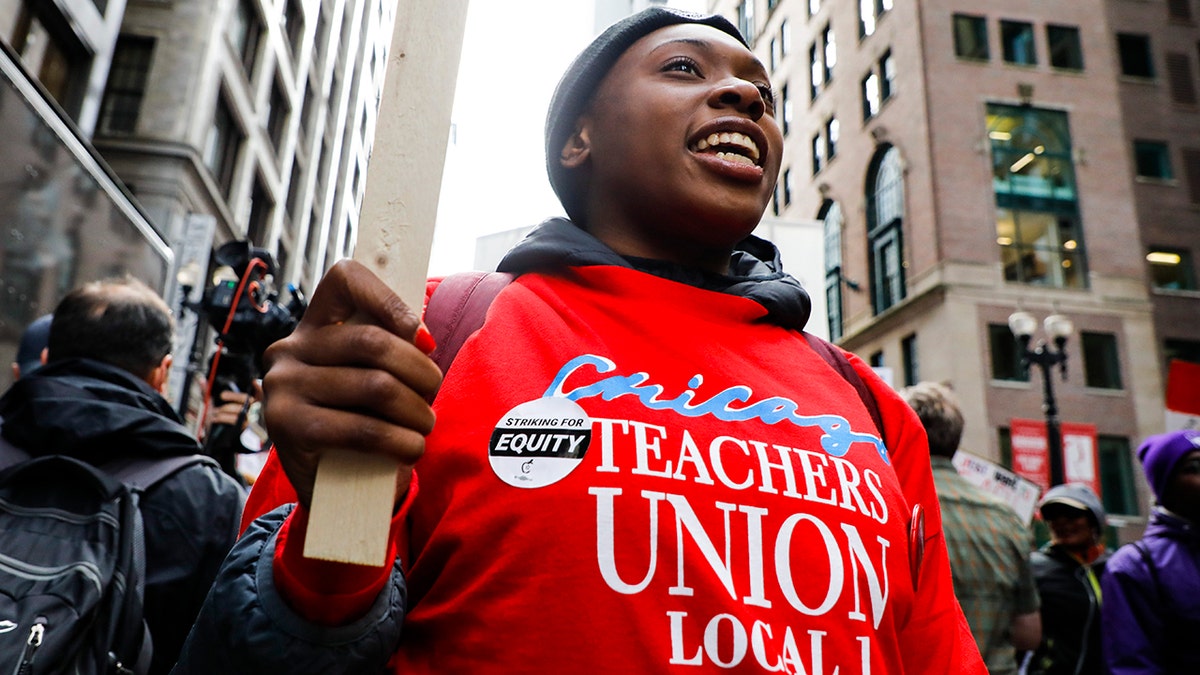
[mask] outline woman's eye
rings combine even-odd
[[[755,83],[758,89],[761,97],[768,107],[774,108],[776,100],[775,91],[770,85],[759,83]]]
[[[682,72],[696,75],[700,75],[699,67],[695,62],[690,59],[684,58],[679,58],[669,62],[663,67],[664,72]]]

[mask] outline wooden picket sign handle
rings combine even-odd
[[[463,38],[468,0],[403,0],[397,3],[395,22],[367,176],[354,259],[369,267],[411,306],[419,307],[423,298]],[[390,458],[350,451],[336,451],[323,455],[316,475],[304,553],[306,557],[373,566],[384,566],[398,466]]]

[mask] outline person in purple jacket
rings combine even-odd
[[[1102,582],[1103,597],[1102,626],[1105,658],[1112,674],[1200,673],[1200,564],[1200,465],[1200,430],[1182,430],[1149,437],[1138,448],[1144,471],[1157,502],[1142,540],[1124,546],[1109,560],[1107,573]]]

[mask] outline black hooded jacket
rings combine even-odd
[[[752,235],[742,240],[732,253],[728,274],[718,274],[684,267],[674,263],[658,260],[623,256],[615,252],[578,225],[564,218],[553,218],[543,222],[508,252],[497,267],[497,271],[517,275],[528,272],[561,270],[573,266],[608,265],[635,269],[656,276],[696,287],[743,297],[756,301],[768,310],[767,320],[777,325],[798,330],[802,330],[811,313],[811,300],[799,281],[783,272],[779,251],[772,243]]]
[[[200,453],[201,447],[166,401],[144,381],[122,369],[89,359],[67,359],[53,362],[18,380],[0,400],[1,432],[5,440],[34,456],[63,454],[97,465],[125,457],[168,457]],[[169,672],[224,557],[235,541],[244,495],[242,488],[230,477],[214,466],[203,464],[182,469],[145,493],[140,501],[146,547],[145,617],[155,646],[151,674]]]

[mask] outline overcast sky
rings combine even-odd
[[[593,39],[594,4],[577,0],[473,0],[469,5],[452,119],[452,136],[447,155],[429,271],[432,276],[472,269],[476,236],[534,224],[563,213],[549,185],[544,165],[543,132],[546,111],[555,85],[572,58]],[[703,9],[704,0],[679,0],[670,4],[693,9]]]

